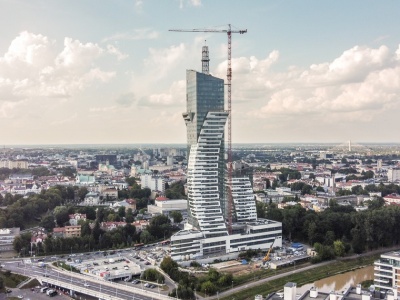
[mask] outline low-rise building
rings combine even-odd
[[[118,197],[118,190],[114,188],[106,188],[108,189],[104,189],[101,193],[101,196],[105,199],[117,199]]]
[[[268,249],[273,245],[277,247],[282,247],[282,223],[265,219],[258,219],[257,221],[251,222],[240,222],[232,224],[232,234],[222,236],[205,238],[204,232],[190,229],[182,230],[171,236],[171,258],[175,260],[181,260],[197,258],[208,256],[212,254],[225,254],[233,252],[244,251],[250,249]]]
[[[386,205],[396,204],[400,204],[400,195],[398,194],[392,193],[394,194],[390,194],[383,197],[384,200]]]
[[[13,244],[15,237],[19,236],[20,234],[20,229],[19,227],[15,227],[13,228],[6,228],[0,229],[0,252],[3,251],[8,251],[13,250]]]
[[[94,192],[88,192],[90,193],[86,194],[85,198],[82,204],[88,206],[94,206],[99,204],[100,202],[100,197],[98,193]]]
[[[70,220],[69,221],[70,225],[74,226],[78,225],[79,220],[87,221],[86,220],[86,214],[74,213],[76,214],[70,214],[69,216]]]
[[[100,225],[101,229],[105,230],[106,231],[110,231],[119,227],[123,227],[126,226],[127,223],[125,222],[102,222]]]
[[[81,235],[81,226],[79,225],[75,226],[73,226],[57,227],[53,229],[53,237],[64,237],[62,238],[71,237],[80,237]]]
[[[163,197],[159,197],[155,199],[155,204],[153,205],[147,205],[148,213],[155,215],[160,214],[169,215],[169,213],[173,211],[180,211],[183,217],[187,216],[187,207],[188,203],[186,199],[175,199],[171,200],[167,198]]]

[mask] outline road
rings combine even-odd
[[[167,295],[163,295],[159,289],[148,289],[144,287],[143,282],[139,285],[134,285],[128,282],[120,283],[105,281],[102,279],[98,279],[64,270],[60,270],[46,266],[47,267],[39,267],[37,264],[25,263],[21,260],[4,263],[4,268],[12,272],[22,274],[31,277],[38,277],[42,279],[42,281],[56,285],[66,289],[72,287],[73,291],[78,291],[82,293],[85,289],[103,294],[102,299],[141,299],[145,300],[158,299],[168,299]]]

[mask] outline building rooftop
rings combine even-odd
[[[400,250],[395,250],[397,251],[393,251],[382,254],[381,256],[385,257],[389,256],[395,258],[400,259]]]

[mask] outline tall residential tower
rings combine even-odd
[[[223,215],[224,203],[224,129],[229,112],[224,111],[224,81],[220,79],[207,74],[197,72],[192,70],[187,70],[187,110],[183,115],[187,128],[188,156],[187,188],[188,194],[188,223],[192,226],[202,231],[207,237],[227,235],[227,229]]]
[[[185,230],[180,231],[171,237],[171,258],[178,260],[206,256],[211,254],[236,252],[242,250],[264,248],[270,247],[273,243],[277,246],[281,245],[282,226],[279,222],[257,219],[255,202],[251,185],[249,178],[244,176],[233,178],[232,183],[233,208],[229,213],[226,197],[228,189],[225,176],[224,145],[224,137],[225,125],[229,115],[228,111],[224,111],[224,80],[210,75],[208,65],[209,59],[207,46],[203,47],[202,73],[192,70],[187,70],[186,75],[187,86],[186,105],[186,111],[183,116],[187,129],[188,158],[187,179],[188,213],[188,221],[185,225]],[[226,222],[230,213],[234,214],[233,234],[229,235]]]

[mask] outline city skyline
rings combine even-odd
[[[232,61],[233,71],[232,103],[233,107],[233,143],[342,143],[348,140],[359,142],[400,142],[397,132],[397,117],[400,111],[400,21],[397,17],[400,3],[392,1],[338,1],[334,3],[254,1],[250,3],[226,1],[139,1],[110,1],[106,3],[91,1],[15,1],[5,0],[0,2],[4,16],[0,21],[2,39],[0,43],[0,108],[1,144],[6,145],[69,144],[95,144],[186,143],[186,133],[181,114],[185,107],[185,69],[201,70],[201,48],[206,42],[210,51],[210,74],[226,80],[227,34],[209,33],[173,33],[167,29],[216,28],[227,28],[228,22],[236,29],[248,29],[245,35],[233,35]]]

